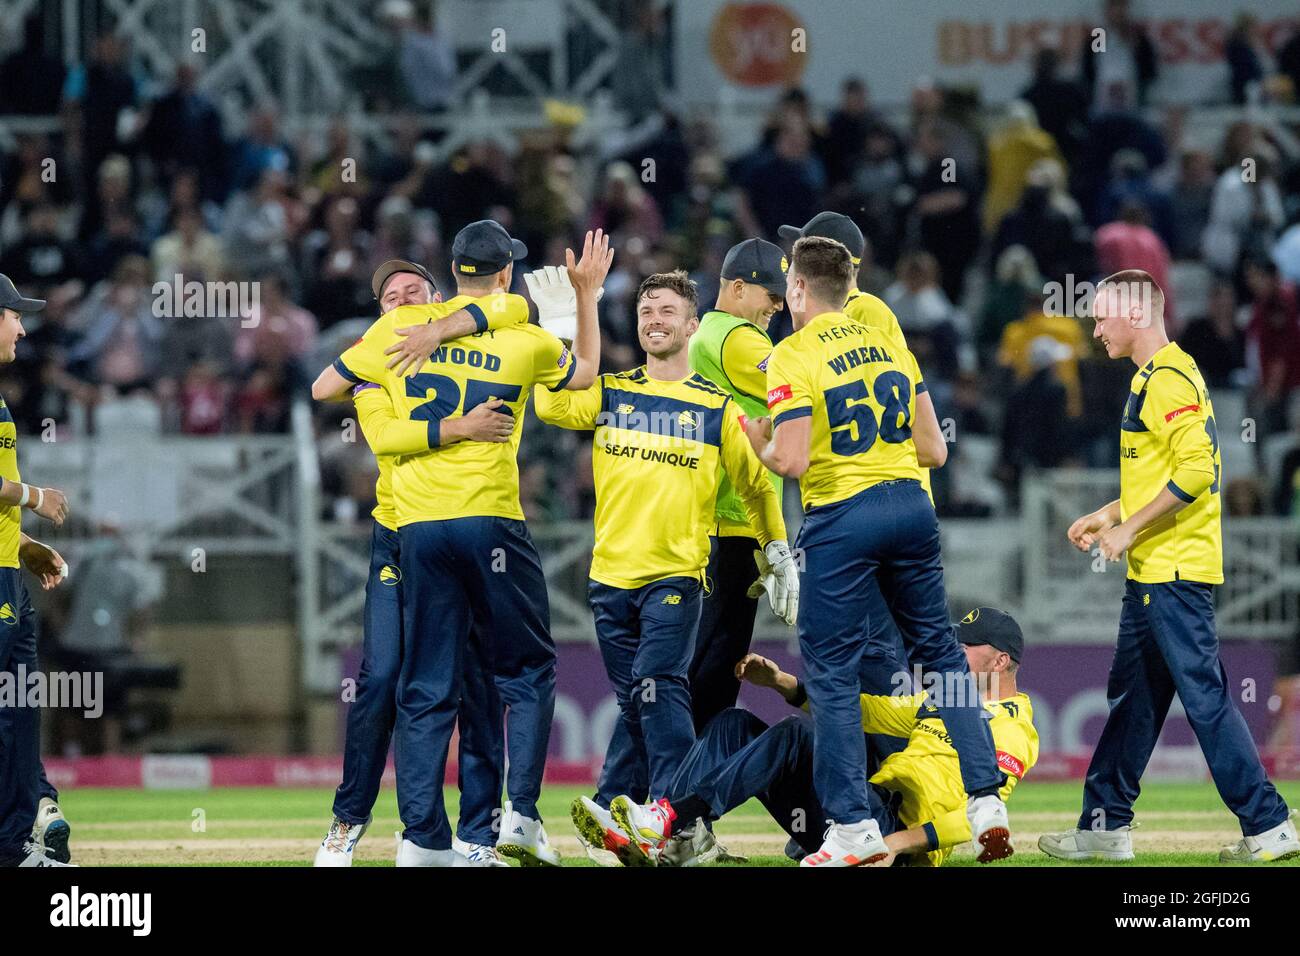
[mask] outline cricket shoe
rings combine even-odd
[[[503,856],[515,859],[524,867],[561,865],[559,854],[550,846],[545,829],[541,821],[530,818],[514,810],[510,801],[506,801],[503,808],[500,832],[496,846],[497,851]]]
[[[1131,826],[1126,826],[1113,830],[1076,830],[1054,834],[1043,834],[1038,841],[1039,849],[1047,855],[1058,859],[1075,861],[1084,860],[1126,861],[1135,859],[1131,839]]]
[[[1014,853],[1006,807],[1001,797],[995,794],[968,799],[967,812],[978,862],[987,863],[1010,857]]]
[[[822,847],[816,852],[805,856],[799,863],[800,867],[832,868],[871,865],[888,858],[890,852],[881,833],[878,822],[869,818],[850,825],[837,824],[832,821],[826,830]]]
[[[348,867],[352,865],[354,848],[369,825],[369,821],[361,824],[349,824],[335,817],[327,834],[315,855],[313,867]]]
[[[1234,845],[1222,847],[1219,857],[1220,862],[1270,862],[1285,859],[1300,854],[1300,841],[1294,819],[1290,817],[1282,823],[1258,835],[1244,837]]]
[[[423,848],[401,837],[400,830],[396,835],[398,842],[398,848],[396,856],[396,867],[452,867],[457,865],[456,859],[459,855],[453,849],[439,850]],[[462,862],[460,866],[467,866],[468,862]]]
[[[504,867],[509,868],[509,864],[492,845],[468,843],[453,836],[452,847],[459,857],[464,859],[464,865],[459,859],[454,862],[456,866],[467,865],[473,867]]]
[[[70,862],[69,840],[70,836],[70,826],[64,817],[57,803],[49,797],[42,797],[39,802],[36,817],[31,836],[31,842],[48,850],[50,855],[56,862],[66,864]]]
[[[671,836],[676,814],[666,798],[643,806],[625,795],[619,795],[610,802],[610,814],[626,836],[630,837],[629,858],[624,864],[631,866],[656,866],[659,854]]]
[[[586,854],[597,865],[605,867],[624,865],[631,841],[614,820],[609,811],[585,796],[580,796],[572,802],[570,815]]]
[[[76,864],[59,862],[53,858],[48,847],[43,847],[33,842],[29,841],[23,845],[23,855],[15,865],[20,868],[31,867],[75,867]]]
[[[717,838],[715,833],[701,820],[696,820],[692,826],[673,834],[659,854],[659,866],[690,867],[726,862],[744,863],[749,862],[745,856],[730,853]]]

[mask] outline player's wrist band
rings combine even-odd
[[[44,495],[43,492],[43,488],[37,486],[36,490],[37,498],[35,505],[33,505],[33,510],[38,510],[42,507]]]
[[[796,687],[793,695],[788,702],[795,707],[802,707],[807,701],[808,697],[806,689],[802,681],[796,679]]]
[[[18,507],[25,507],[30,499],[30,487],[27,483],[20,482],[22,493],[19,501],[17,504]]]

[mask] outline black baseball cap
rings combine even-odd
[[[788,264],[785,254],[779,246],[758,238],[742,241],[729,249],[722,265],[721,278],[725,280],[739,279],[762,286],[770,293],[784,297]]]
[[[490,275],[500,271],[512,262],[527,257],[527,247],[520,241],[511,237],[503,226],[493,220],[481,220],[467,225],[456,234],[452,247],[453,270],[459,275]]]
[[[808,236],[814,236],[828,238],[842,243],[849,249],[854,265],[859,265],[865,246],[865,239],[861,230],[853,220],[845,215],[828,211],[816,214],[804,227],[781,225],[777,232],[783,239],[794,240]]]
[[[377,268],[372,278],[372,292],[377,300],[382,299],[384,287],[388,280],[394,275],[401,273],[411,273],[419,275],[430,284],[436,294],[437,284],[430,272],[424,267],[411,261],[396,259],[391,259],[386,261]]]
[[[977,607],[969,612],[956,627],[958,642],[968,645],[987,645],[1006,653],[1017,663],[1021,661],[1024,645],[1023,634],[1019,625],[1010,615],[992,607]]]
[[[21,313],[30,313],[42,310],[46,304],[45,300],[27,298],[21,295],[10,278],[4,274],[0,274],[0,308],[14,310]]]

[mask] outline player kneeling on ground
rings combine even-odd
[[[723,712],[704,730],[675,775],[667,799],[651,811],[620,795],[612,803],[629,825],[607,836],[607,844],[624,843],[651,864],[691,865],[690,849],[659,829],[660,819],[718,819],[755,796],[807,855],[819,853],[828,822],[818,802],[813,781],[813,729],[809,716],[791,716],[769,728],[751,712],[736,707]],[[956,846],[972,839],[958,757],[938,710],[922,694],[860,696],[863,731],[906,737],[907,747],[888,756],[869,782],[884,809],[877,821],[890,854],[874,865],[887,866],[900,857],[912,865],[941,865]],[[1023,636],[1017,623],[1006,613],[987,607],[973,609],[956,629],[989,721],[1003,780],[998,794],[1004,801],[1036,761],[1039,747],[1029,696],[1017,689],[1017,673],[1023,650]],[[803,684],[769,660],[751,652],[735,667],[739,679],[775,689],[792,705],[808,707]],[[988,862],[986,849],[975,845],[979,861]],[[976,692],[967,688],[944,688],[944,693]]]

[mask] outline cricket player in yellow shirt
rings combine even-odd
[[[601,654],[620,706],[620,717],[638,761],[647,767],[649,800],[659,801],[695,737],[688,677],[699,620],[719,476],[724,471],[731,480],[774,572],[768,590],[774,613],[792,623],[797,610],[798,580],[775,490],[748,443],[731,396],[689,368],[688,339],[698,326],[696,290],[684,271],[649,276],[637,291],[638,338],[647,355],[647,364],[630,372],[603,375],[589,390],[537,396],[537,414],[543,422],[594,432],[593,469],[596,496],[595,535],[589,592]],[[574,822],[585,835],[586,815],[605,816],[599,805],[581,798],[573,805]],[[661,839],[667,839],[673,820],[665,819]],[[694,819],[678,821],[679,829],[694,824]]]
[[[314,858],[315,867],[351,866],[356,846],[367,829],[387,761],[396,713],[402,642],[402,589],[399,536],[391,488],[391,471],[398,456],[428,451],[428,432],[423,423],[397,417],[385,390],[367,381],[350,388],[361,430],[376,458],[379,473],[375,489],[370,566],[364,595],[362,659],[346,721],[342,783],[335,794],[332,823]],[[458,722],[461,802],[453,848],[474,866],[505,866],[495,848],[504,769],[500,701],[483,661],[476,660],[476,642],[469,642]],[[371,286],[383,315],[404,306],[438,305],[442,300],[433,277],[421,264],[391,259],[377,268]],[[483,403],[439,432],[441,448],[460,440],[509,441],[515,420],[495,410],[502,402]],[[425,349],[426,358],[442,341],[475,331],[473,316],[462,310],[453,315],[399,329],[403,347]],[[485,312],[489,329],[528,320],[527,303],[521,300]],[[417,307],[405,311],[415,322],[424,317]],[[331,365],[323,375],[338,375]]]
[[[948,451],[915,359],[905,347],[875,328],[854,321],[841,311],[855,274],[849,250],[838,241],[807,236],[794,244],[785,293],[796,331],[777,345],[768,368],[768,403],[773,417],[748,424],[749,435],[763,462],[779,474],[799,480],[805,515],[797,543],[804,555],[804,598],[797,627],[816,734],[814,777],[820,804],[831,821],[822,849],[800,861],[807,867],[862,865],[884,858],[888,852],[880,826],[884,807],[867,785],[866,756],[859,715],[859,667],[870,633],[870,602],[864,595],[881,580],[889,580],[893,614],[903,634],[908,660],[925,673],[964,678],[969,668],[948,621],[936,513],[920,482],[921,468],[942,465]],[[959,755],[974,839],[983,859],[996,859],[1011,853],[1010,836],[992,738],[977,701],[931,693]]]
[[[697,740],[670,784],[669,803],[678,816],[715,820],[756,797],[806,854],[820,853],[821,835],[829,824],[813,784],[814,740],[812,720],[806,715],[791,716],[770,727],[746,709],[733,708],[720,715]],[[863,694],[859,697],[861,728],[867,734],[885,733],[905,740],[904,748],[887,756],[868,784],[884,806],[881,825],[887,852],[875,865],[890,865],[897,858],[913,865],[941,865],[955,847],[972,839],[958,757],[941,716],[923,693],[882,695]],[[999,794],[1004,801],[1037,761],[1039,744],[1030,698],[1016,687],[1024,636],[1014,619],[997,609],[981,607],[970,610],[956,630],[973,678],[960,691],[977,695],[988,716],[1002,778]],[[807,708],[807,691],[799,680],[759,654],[749,654],[734,667],[737,676],[758,686],[774,688],[793,706]],[[694,862],[689,855],[649,852],[634,836],[646,822],[640,807],[630,813],[630,829],[620,828],[605,840],[616,845],[622,839],[645,855],[647,863],[685,865]]]
[[[1220,796],[1238,818],[1244,838],[1219,854],[1224,862],[1269,861],[1300,854],[1300,839],[1286,803],[1269,780],[1222,665],[1214,619],[1213,586],[1222,582],[1221,494],[1222,472],[1218,430],[1208,389],[1193,359],[1168,337],[1164,325],[1164,293],[1147,272],[1126,269],[1099,282],[1094,301],[1094,337],[1102,342],[1110,358],[1129,358],[1136,366],[1120,428],[1120,498],[1075,521],[1068,531],[1070,543],[1087,554],[1095,548],[1110,562],[1127,553],[1128,572],[1116,650],[1108,681],[1109,714],[1087,772],[1081,816],[1075,831],[1041,836],[1041,850],[1060,859],[1132,860],[1131,824],[1141,777],[1157,741],[1173,697],[1177,693],[1207,761]]]
[[[498,224],[487,220],[465,226],[452,242],[453,268],[460,294],[440,306],[443,315],[467,310],[482,332],[444,344],[404,375],[389,366],[399,326],[408,324],[400,309],[386,315],[336,361],[334,371],[346,381],[370,381],[383,387],[398,417],[420,422],[427,430],[430,451],[399,457],[393,469],[393,496],[400,538],[403,587],[403,660],[395,731],[399,809],[406,829],[398,856],[399,865],[430,866],[452,863],[451,832],[441,797],[447,750],[458,711],[466,640],[483,641],[482,659],[490,662],[499,695],[506,706],[509,802],[502,813],[497,850],[526,864],[557,865],[537,808],[554,705],[555,653],[549,630],[549,606],[540,561],[524,523],[519,501],[517,451],[522,413],[535,383],[556,390],[589,386],[600,363],[595,297],[613,258],[605,235],[589,232],[580,261],[569,251],[566,278],[575,290],[576,334],[572,349],[538,326],[513,324],[494,330],[487,327],[486,311],[511,283],[514,264],[527,250]],[[494,398],[516,420],[510,441],[502,443],[465,442],[441,448],[441,428]]]

